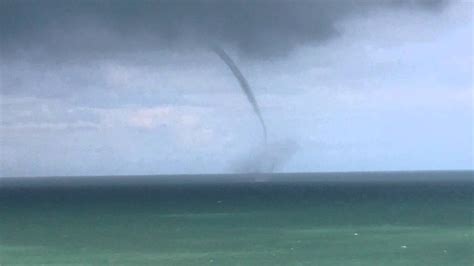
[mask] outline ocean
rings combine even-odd
[[[444,266],[467,265],[472,266],[474,261],[474,180],[472,171],[453,171],[419,172],[336,173],[216,175],[83,177],[0,178],[0,265],[274,265],[411,265]]]

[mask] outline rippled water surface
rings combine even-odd
[[[427,172],[401,173],[377,173],[253,175],[133,177],[1,179],[0,196],[0,265],[24,264],[29,265],[48,264],[71,265],[327,265],[472,265],[474,245],[473,214],[473,172]]]

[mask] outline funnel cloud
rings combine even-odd
[[[267,129],[258,104],[249,84],[235,63],[228,55],[224,50],[218,47],[213,47],[213,51],[224,61],[238,81],[240,86],[245,94],[255,113],[259,120],[262,127],[264,140],[265,146],[267,142]]]
[[[298,146],[296,142],[290,140],[268,143],[267,136],[267,129],[257,101],[248,82],[243,75],[235,63],[225,51],[218,47],[213,47],[213,51],[224,61],[239,82],[239,84],[246,96],[260,122],[262,128],[264,140],[264,146],[247,154],[241,159],[234,163],[233,170],[239,172],[272,172],[282,167],[296,151]]]

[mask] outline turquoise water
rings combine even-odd
[[[474,186],[472,180],[472,172],[422,172],[416,173],[269,175],[261,176],[204,176],[134,178],[133,182],[123,177],[61,179],[48,178],[15,180],[3,178],[0,192],[0,265],[7,265],[66,265],[322,265],[472,265],[474,260],[473,199]]]

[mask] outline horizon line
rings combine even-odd
[[[0,174],[0,179],[27,178],[89,178],[112,177],[157,177],[162,176],[166,177],[179,176],[224,176],[241,175],[245,176],[250,175],[287,175],[316,174],[360,174],[383,173],[399,173],[444,172],[473,172],[474,174],[474,169],[440,169],[432,170],[420,169],[415,170],[366,170],[348,171],[324,171],[302,172],[252,172],[232,173],[228,172],[218,173],[182,173],[160,174],[121,174],[99,175],[53,175],[49,176],[45,175],[31,176],[1,176]]]

